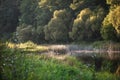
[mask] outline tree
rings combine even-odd
[[[16,36],[18,40],[18,42],[25,42],[30,40],[34,42],[35,42],[35,41],[37,37],[36,32],[32,25],[29,25],[23,24],[19,26],[18,25],[16,32]]]
[[[109,4],[113,6],[116,5],[120,5],[120,0],[106,0],[107,4]]]
[[[6,33],[9,34],[15,31],[18,24],[19,8],[18,10],[19,0],[1,0],[0,7],[0,32],[1,36],[0,37]]]
[[[113,24],[108,24],[110,25],[104,25],[101,29],[101,34],[104,40],[108,40],[117,41],[117,37],[116,34],[117,34],[113,26],[111,25]]]
[[[35,11],[38,6],[38,1],[36,0],[22,0],[20,6],[20,11],[21,15],[19,19],[19,23],[22,24],[24,23],[30,25],[35,25],[35,21],[37,21],[35,19],[36,15]]]
[[[60,41],[64,42],[62,41],[68,41],[68,36],[69,38],[68,34],[69,28],[69,24],[71,20],[69,19],[71,19],[71,15],[70,12],[69,12],[64,9],[65,10],[56,10],[54,13],[53,17],[48,24],[48,25],[45,26],[45,31],[44,29],[45,35],[45,39],[47,40],[56,42]]]
[[[100,29],[102,21],[104,17],[104,10],[103,9],[98,7],[99,8],[97,8],[93,11],[92,11],[88,8],[84,9],[79,13],[77,17],[74,21],[72,31],[69,33],[71,38],[74,40],[78,40],[76,41],[83,40],[87,41],[92,40],[99,39],[100,37]]]
[[[54,12],[55,10],[66,9],[64,8],[69,8],[69,6],[72,1],[73,0],[40,0],[39,4],[41,8],[47,8],[52,12]]]
[[[103,25],[101,30],[101,34],[103,38],[104,39],[118,41],[120,40],[120,15],[119,17],[120,11],[120,7],[118,6],[114,7],[111,7],[109,12],[107,16],[105,18],[103,22]],[[111,2],[111,6],[115,6],[113,4],[114,2],[115,1]],[[109,0],[111,1],[113,0]]]
[[[44,26],[47,25],[50,20],[52,16],[52,13],[48,10],[50,9],[44,9],[46,8],[42,9],[38,7],[38,9],[36,9],[36,15],[37,13],[35,20],[36,18],[36,31],[38,36],[37,39],[38,40],[37,43],[40,43],[45,41],[45,35],[44,30]]]
[[[74,9],[72,10],[80,11],[85,8],[88,8],[93,9],[97,7],[95,6],[99,6],[105,8],[107,7],[106,2],[105,0],[73,0],[72,4],[71,2],[70,8]]]
[[[114,9],[114,10],[110,12],[110,20],[112,24],[116,31],[117,31],[118,35],[120,35],[120,6],[118,6],[118,7]]]

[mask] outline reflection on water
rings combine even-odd
[[[98,58],[100,57],[105,59],[116,60],[120,60],[120,52],[114,52],[110,51],[106,52],[91,52],[87,51],[89,52],[74,52],[72,55],[79,57],[85,57]]]
[[[120,53],[119,53],[107,52],[109,53],[104,53],[100,55],[103,56],[105,58],[113,60],[120,60]]]
[[[89,67],[93,67],[94,65],[94,69],[97,71],[106,70],[107,68],[110,72],[114,73],[119,69],[120,63],[120,47],[116,47],[112,45],[105,47],[100,47],[100,49],[94,48],[90,46],[80,46],[76,45],[72,46],[74,45],[69,45],[68,48],[68,54],[74,56],[76,56],[78,60],[79,60],[81,61]]]
[[[117,53],[111,52],[106,52],[102,53],[104,52],[99,53],[101,52],[97,53],[91,52],[87,53],[89,52],[85,52],[83,53],[74,53],[73,55],[77,57],[79,59],[83,61],[86,65],[91,64],[91,65],[95,65],[95,69],[96,71],[100,71],[104,61],[107,61],[108,63],[111,62],[111,66],[109,66],[110,68],[110,72],[114,73],[114,71],[115,73],[117,69],[120,64],[120,54],[118,51]]]

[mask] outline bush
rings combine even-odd
[[[19,50],[15,49],[10,49],[7,47],[6,46],[4,47],[4,45],[0,45],[0,47],[3,47],[0,51],[1,54],[0,59],[1,59],[0,62],[1,75],[0,78],[2,80],[26,80],[29,76],[28,75],[32,73],[30,72],[32,69],[30,63],[29,65],[29,60],[26,59],[24,53],[21,53]]]
[[[113,40],[113,41],[117,40],[116,32],[113,26],[111,24],[109,25],[103,26],[101,30],[101,34],[104,40]]]
[[[36,31],[35,30],[32,25],[23,24],[18,27],[17,28],[16,32],[16,36],[18,40],[18,42],[25,42],[30,40],[34,42],[36,41],[37,35]]]

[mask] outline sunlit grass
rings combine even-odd
[[[16,43],[6,42],[6,43],[8,47],[13,49],[16,48],[21,49],[25,51],[39,52],[43,52],[48,50],[48,47],[47,46],[39,45],[36,44],[30,41],[29,41],[25,43],[21,43],[17,44]]]

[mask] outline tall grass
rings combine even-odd
[[[15,43],[7,42],[6,43],[9,48],[17,48],[22,50],[23,51],[31,52],[35,52],[39,53],[48,51],[48,47],[43,45],[38,45],[30,41],[28,41],[28,42],[16,44]]]
[[[0,63],[1,71],[1,76],[2,74],[1,79],[4,80],[21,80],[19,79],[24,80],[26,80],[27,77],[30,69],[28,68],[30,68],[29,63],[30,62],[26,60],[26,55],[20,51],[16,49],[10,49],[6,47],[5,47],[0,51],[1,55],[1,65]]]
[[[31,52],[32,53],[27,52],[23,52],[21,49],[17,48],[11,48],[7,47],[2,44],[0,44],[0,55],[1,53],[0,60],[1,58],[0,65],[1,72],[0,76],[1,76],[0,80],[119,80],[119,77],[116,76],[108,72],[95,72],[93,68],[87,66],[82,63],[74,57],[71,57],[69,56],[62,60],[61,60],[54,58],[50,57],[49,55],[41,54],[35,54]],[[26,54],[27,53],[29,54]]]

